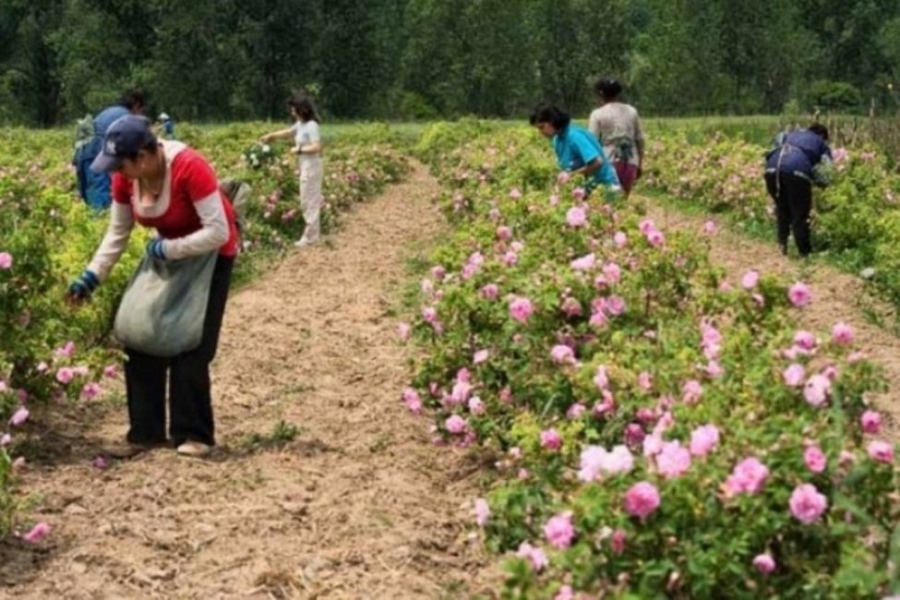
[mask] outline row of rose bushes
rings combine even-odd
[[[554,170],[552,152],[533,130],[497,130],[486,124],[435,125],[418,147],[444,185],[440,202],[455,231],[433,254],[434,266],[421,282],[419,312],[399,333],[416,343],[415,376],[401,397],[411,411],[433,413],[436,444],[470,449],[495,464],[493,484],[472,506],[487,548],[510,555],[504,597],[564,600],[612,596],[638,598],[869,598],[897,590],[896,561],[900,556],[898,479],[893,445],[885,439],[880,414],[866,403],[866,394],[883,386],[877,369],[853,344],[853,330],[837,318],[831,331],[799,331],[795,318],[817,295],[801,282],[783,281],[774,273],[728,273],[710,263],[705,236],[716,235],[713,222],[695,235],[663,231],[622,203],[606,205]]]
[[[51,399],[62,402],[94,399],[107,386],[104,382],[117,375],[117,352],[108,339],[114,308],[142,253],[150,232],[137,228],[127,251],[109,280],[97,290],[90,304],[74,310],[63,301],[68,283],[84,268],[102,238],[107,222],[105,214],[95,214],[77,199],[68,136],[58,132],[6,130],[0,136],[4,150],[0,165],[0,419],[9,425],[0,429],[0,537],[7,535],[13,504],[8,494],[17,454],[18,431],[27,434],[29,408]],[[270,259],[287,250],[300,236],[304,226],[299,204],[295,157],[287,153],[289,144],[268,148],[260,160],[248,161],[249,154],[261,151],[255,141],[266,130],[261,123],[212,128],[183,127],[181,133],[213,162],[220,178],[235,177],[252,185],[253,193],[244,211],[244,254],[237,264],[241,278],[252,276],[258,258]],[[323,227],[326,231],[335,226],[339,214],[404,176],[409,166],[404,155],[380,140],[380,133],[359,129],[327,146]]]
[[[896,304],[900,304],[900,248],[896,242],[900,235],[900,176],[889,168],[887,158],[882,151],[872,148],[839,148],[834,149],[835,166],[832,185],[824,190],[816,190],[813,214],[813,244],[816,251],[826,251],[842,265],[855,272],[865,272],[878,289]],[[642,183],[684,202],[705,207],[710,212],[729,212],[742,224],[772,220],[773,204],[766,191],[763,176],[765,147],[722,135],[705,136],[700,139],[688,132],[674,131],[655,136],[648,149],[652,160]]]

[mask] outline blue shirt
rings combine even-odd
[[[561,169],[567,171],[573,171],[581,168],[599,158],[602,162],[601,167],[592,175],[588,184],[591,189],[597,185],[618,186],[619,182],[614,169],[607,158],[597,139],[586,129],[570,123],[566,128],[553,136],[552,143]]]
[[[791,132],[780,138],[781,145],[767,155],[766,170],[800,174],[808,178],[813,178],[813,168],[826,156],[831,160],[831,151],[826,141],[819,135],[809,130],[800,130]]]

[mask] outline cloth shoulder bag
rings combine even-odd
[[[115,317],[113,333],[114,337],[127,348],[158,357],[171,357],[197,348],[202,342],[205,317],[212,277],[218,254],[217,250],[209,253],[177,260],[162,260],[145,255],[127,286]]]

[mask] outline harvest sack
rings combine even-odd
[[[117,312],[114,324],[114,337],[126,347],[152,356],[171,357],[195,349],[201,344],[212,275],[217,259],[218,252],[214,251],[203,255],[170,261],[144,256],[126,288]]]

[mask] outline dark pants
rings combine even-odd
[[[130,426],[127,439],[130,443],[153,444],[166,442],[166,386],[168,374],[170,423],[168,436],[173,444],[178,445],[186,441],[195,441],[210,445],[215,443],[209,366],[215,356],[235,259],[219,256],[213,272],[205,318],[202,342],[198,348],[170,358],[155,357],[126,348],[125,376]]]
[[[796,175],[788,173],[765,173],[765,179],[768,193],[775,200],[777,221],[777,238],[782,250],[786,255],[789,234],[793,232],[795,243],[801,256],[806,256],[811,253],[810,230],[809,221],[812,204],[812,186],[810,181]]]

